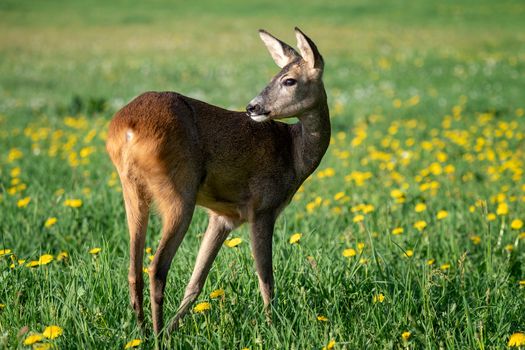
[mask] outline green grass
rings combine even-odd
[[[261,90],[277,69],[256,34],[261,27],[294,45],[293,26],[298,25],[315,40],[327,63],[324,79],[331,109],[334,139],[323,162],[278,220],[273,241],[277,297],[272,325],[266,324],[245,226],[231,234],[244,240],[237,248],[222,247],[199,301],[209,301],[213,307],[204,314],[191,313],[167,344],[168,348],[285,349],[321,348],[334,338],[336,349],[379,348],[505,348],[511,333],[525,332],[525,267],[524,228],[512,229],[512,222],[525,221],[525,78],[525,6],[519,1],[442,1],[438,2],[398,1],[273,2],[183,2],[7,1],[0,3],[0,105],[0,248],[13,250],[0,258],[0,329],[0,348],[23,348],[28,332],[42,332],[47,325],[60,325],[65,333],[51,342],[61,349],[122,349],[131,338],[143,339],[142,348],[152,348],[156,342],[137,328],[127,295],[128,239],[119,185],[104,149],[105,133],[110,116],[132,97],[146,90],[173,90],[229,108],[240,109]],[[200,236],[206,226],[206,214],[199,208],[171,269],[166,291],[165,316],[173,317],[193,267]],[[156,249],[161,222],[154,216],[148,230],[147,246]],[[43,267],[28,268],[24,264],[50,253],[56,259]],[[500,203],[507,203],[509,213],[491,218]],[[65,207],[65,199],[82,199],[80,208]],[[210,291],[225,289],[225,299],[210,299]],[[299,245],[287,242],[294,232],[303,233]],[[149,294],[146,287],[147,326],[151,329]],[[393,189],[403,192],[404,204],[392,196]],[[423,219],[428,226],[421,232],[412,226]],[[348,247],[357,251],[354,257],[342,256]],[[436,213],[445,209],[449,216],[438,221]],[[57,217],[56,225],[44,227],[49,217]],[[426,211],[415,212],[417,203],[426,203]],[[56,261],[62,250],[70,255],[66,260]],[[363,214],[363,204],[373,205],[373,211]],[[412,334],[406,343],[400,337],[406,330]],[[18,207],[19,200],[30,197],[26,207]],[[390,233],[399,226],[405,230],[400,236]],[[93,247],[103,248],[98,255],[88,254]],[[382,292],[384,302],[372,301]],[[317,321],[319,314],[328,318],[328,322]]]

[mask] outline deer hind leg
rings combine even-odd
[[[239,225],[240,221],[225,216],[221,216],[211,211],[209,213],[209,221],[208,226],[202,240],[196,260],[193,272],[189,282],[185,290],[184,296],[177,313],[170,326],[170,331],[175,331],[178,327],[180,322],[201,292],[208,274],[215,259],[222,245],[229,233]]]
[[[193,212],[195,207],[198,184],[194,179],[199,178],[187,172],[182,172],[176,177],[179,179],[164,179],[151,186],[156,201],[162,218],[163,224],[161,238],[159,245],[149,269],[150,283],[150,291],[153,323],[153,327],[155,334],[159,335],[163,328],[163,311],[164,291],[168,272],[173,258],[184,237],[192,218]],[[180,182],[180,186],[175,185]]]
[[[252,249],[256,265],[260,290],[263,300],[268,320],[269,319],[271,310],[270,306],[274,293],[274,283],[272,265],[272,242],[275,220],[275,216],[272,214],[263,214],[255,216],[253,221],[251,224],[251,237]]]
[[[130,238],[130,259],[128,279],[130,290],[130,298],[131,304],[135,312],[139,326],[143,326],[144,317],[143,306],[143,290],[144,286],[143,273],[143,259],[146,231],[148,222],[150,202],[150,198],[144,186],[136,179],[130,179],[126,177],[121,177],[122,186],[129,232]]]

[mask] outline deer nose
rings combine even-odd
[[[250,115],[257,115],[262,114],[263,110],[261,106],[258,104],[249,104],[246,108],[247,114]]]

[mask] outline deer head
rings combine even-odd
[[[261,122],[273,119],[279,119],[297,116],[317,106],[324,94],[324,88],[322,80],[322,76],[324,65],[323,59],[312,40],[305,35],[297,26],[295,32],[297,40],[297,44],[300,54],[294,49],[265,31],[260,29],[259,34],[275,62],[282,69],[270,82],[259,95],[254,98],[247,106],[247,115],[257,122]]]

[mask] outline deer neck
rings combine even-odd
[[[296,174],[303,180],[311,174],[316,169],[325,153],[330,142],[331,130],[327,100],[325,92],[323,88],[323,95],[318,105],[311,109],[304,112],[297,116],[300,122],[293,126],[294,130],[294,157]]]

